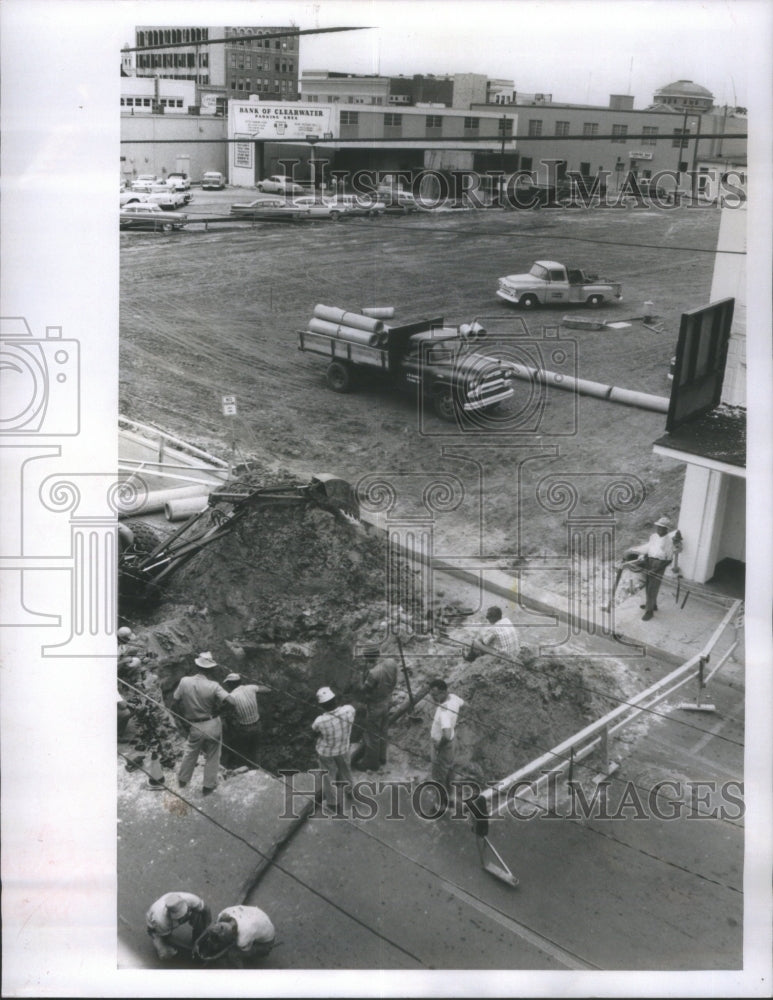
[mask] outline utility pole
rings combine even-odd
[[[691,188],[691,197],[695,202],[697,185],[697,170],[698,148],[701,133],[702,115],[698,113],[697,120],[696,135],[694,141],[694,145],[691,176],[692,177]]]

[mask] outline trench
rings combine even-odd
[[[158,746],[164,767],[173,768],[182,751],[182,739],[168,714],[141,694],[155,691],[156,700],[171,709],[173,693],[181,677],[194,671],[193,658],[206,649],[220,665],[212,674],[220,681],[232,671],[272,689],[260,697],[261,729],[259,765],[269,772],[303,771],[317,765],[311,723],[318,713],[314,691],[326,684],[345,700],[356,702],[365,662],[355,654],[359,646],[378,644],[382,658],[392,658],[399,678],[393,697],[394,722],[390,730],[390,777],[425,775],[429,768],[427,735],[433,707],[420,700],[416,710],[402,711],[408,702],[406,674],[414,694],[422,695],[431,676],[443,676],[466,703],[457,729],[460,775],[494,782],[609,709],[612,703],[593,695],[593,687],[608,691],[611,698],[623,693],[614,664],[602,667],[586,658],[540,656],[524,645],[517,663],[507,663],[489,655],[467,664],[460,646],[430,627],[439,607],[426,608],[421,602],[420,571],[402,557],[387,561],[387,535],[372,527],[347,523],[316,507],[300,505],[255,508],[230,531],[171,574],[160,603],[152,607],[122,607],[123,622],[133,628],[137,642],[122,652],[142,660],[124,693],[135,712],[128,734],[134,754],[143,754]],[[364,709],[359,706],[352,742],[357,742]],[[464,609],[451,605],[440,610],[447,614],[463,614]],[[405,609],[399,607],[400,595],[412,595]],[[232,651],[233,642],[245,652],[242,659]],[[119,659],[119,679],[128,677]]]

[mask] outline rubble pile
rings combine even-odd
[[[605,705],[600,711],[596,699],[585,683],[587,663],[581,658],[561,659],[534,655],[523,646],[517,663],[506,663],[493,656],[481,656],[469,667],[458,670],[456,678],[449,682],[450,689],[464,700],[457,727],[457,767],[459,774],[480,781],[496,781],[513,772],[588,724],[611,706]],[[417,755],[426,754],[427,728],[401,724],[396,740]]]
[[[163,605],[147,614],[142,637],[144,645],[143,667],[152,667],[167,705],[180,678],[190,672],[195,654],[208,649],[219,664],[217,680],[233,671],[272,690],[261,696],[261,765],[269,771],[302,770],[315,766],[314,739],[310,726],[318,711],[314,691],[327,684],[344,698],[356,703],[364,665],[354,657],[358,645],[378,644],[382,657],[393,657],[400,678],[392,700],[394,711],[408,703],[403,664],[414,694],[421,700],[430,677],[441,676],[466,703],[458,734],[460,771],[486,775],[487,781],[499,779],[588,723],[607,708],[594,704],[582,678],[592,674],[592,665],[578,658],[535,657],[523,648],[517,664],[505,664],[495,657],[482,656],[471,665],[462,659],[463,645],[447,641],[442,628],[432,637],[426,627],[434,608],[399,609],[400,596],[416,590],[415,570],[405,563],[387,565],[386,535],[309,504],[274,503],[249,510],[229,531],[196,553],[170,576]],[[413,710],[393,727],[394,747],[420,763],[428,761],[428,729],[434,707],[426,698],[421,706],[422,726]],[[136,745],[152,746],[151,736],[143,730],[160,724],[152,711],[147,726],[139,712]],[[168,731],[162,727],[160,738],[165,758],[170,759]],[[352,742],[358,740],[359,709]],[[233,645],[241,647],[241,658],[235,658]]]

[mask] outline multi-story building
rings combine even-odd
[[[692,189],[692,171],[700,178],[697,188],[709,198],[716,197],[720,177],[729,170],[744,174],[746,162],[746,139],[718,138],[719,134],[746,133],[746,120],[714,107],[710,92],[692,83],[681,81],[658,90],[654,104],[645,109],[634,109],[630,95],[611,95],[608,107],[554,102],[550,94],[525,95],[514,92],[514,105],[518,111],[518,169],[535,171],[542,184],[558,180],[568,173],[579,174],[590,182],[597,176],[607,177],[606,186],[619,190],[631,175],[644,181],[666,171],[678,173],[683,191]],[[481,104],[472,107],[476,112],[491,105]]]
[[[389,104],[389,77],[371,76],[314,70],[305,70],[301,76],[300,85],[301,100],[310,102],[379,105]]]
[[[296,160],[299,179],[314,174],[310,161],[317,163],[316,181],[320,181],[323,160],[327,174],[335,170],[352,173],[358,170],[407,171],[414,175],[426,169],[440,172],[458,170],[484,171],[511,162],[516,121],[514,110],[476,112],[440,107],[402,107],[310,101],[291,105],[230,101],[229,106],[229,137],[231,149],[231,183],[249,185],[266,175],[284,172],[282,161]]]
[[[217,27],[140,26],[136,30],[135,44],[140,50],[135,53],[136,75],[191,80],[213,93],[219,90],[224,97],[246,98],[253,94],[274,100],[294,100],[298,99],[299,39],[293,27]]]

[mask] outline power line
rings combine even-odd
[[[316,35],[364,30],[374,30],[369,26],[347,26],[311,29],[292,29],[276,32],[264,32],[253,34],[240,34],[214,39],[200,39],[178,42],[169,42],[152,45],[135,46],[131,47],[127,46],[121,49],[121,53],[130,52],[146,52],[161,51],[173,48],[201,48],[211,45],[226,44],[237,45],[244,41],[277,39],[310,35]],[[149,27],[148,31],[159,30]],[[168,30],[186,30],[172,28]]]

